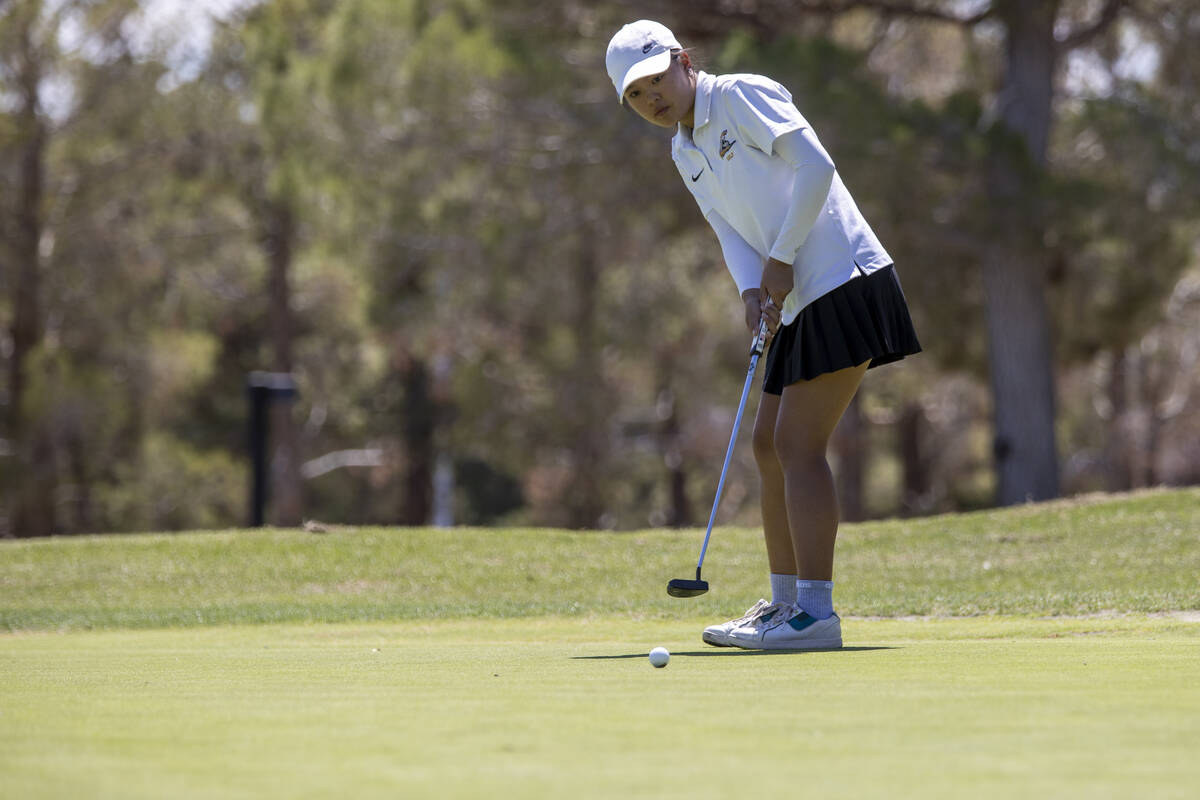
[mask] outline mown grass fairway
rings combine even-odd
[[[1172,618],[1082,620],[971,619],[849,622],[850,649],[832,653],[756,654],[706,648],[692,635],[702,620],[632,624],[626,619],[551,619],[205,629],[9,636],[1,646],[5,672],[0,760],[7,797],[743,797],[794,790],[798,769],[810,790],[845,797],[1073,797],[1192,797],[1200,779],[1194,748],[1200,737],[1200,626]],[[658,643],[674,651],[666,669],[651,668],[645,654]]]
[[[739,611],[762,593],[762,561],[753,531],[721,530],[714,534],[712,593],[693,601],[667,599],[663,586],[695,557],[696,532],[586,533],[513,531],[346,530],[320,535],[280,531],[0,543],[0,718],[0,797],[747,797],[819,792],[838,797],[1193,797],[1200,782],[1200,587],[1200,492],[1189,490],[844,528],[837,600],[847,619],[843,652],[764,654],[709,648],[698,642],[702,625]],[[670,666],[654,670],[645,655],[656,644],[672,650]]]

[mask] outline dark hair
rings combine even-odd
[[[701,69],[703,65],[698,57],[694,48],[676,48],[672,50],[672,59],[677,60],[680,53],[686,52],[689,56],[690,66],[697,71]]]

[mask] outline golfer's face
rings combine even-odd
[[[658,75],[644,77],[629,85],[625,93],[625,101],[642,117],[653,124],[667,128],[674,127],[691,111],[695,100],[695,92],[682,59],[675,59],[667,71]]]

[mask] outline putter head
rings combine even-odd
[[[686,579],[673,579],[668,582],[667,592],[670,596],[684,598],[693,597],[701,595],[708,591],[709,587],[708,582],[698,579],[694,580]]]

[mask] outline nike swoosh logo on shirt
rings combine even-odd
[[[703,173],[704,170],[702,168],[696,175],[692,176],[692,181],[694,182],[698,181],[698,180]]]

